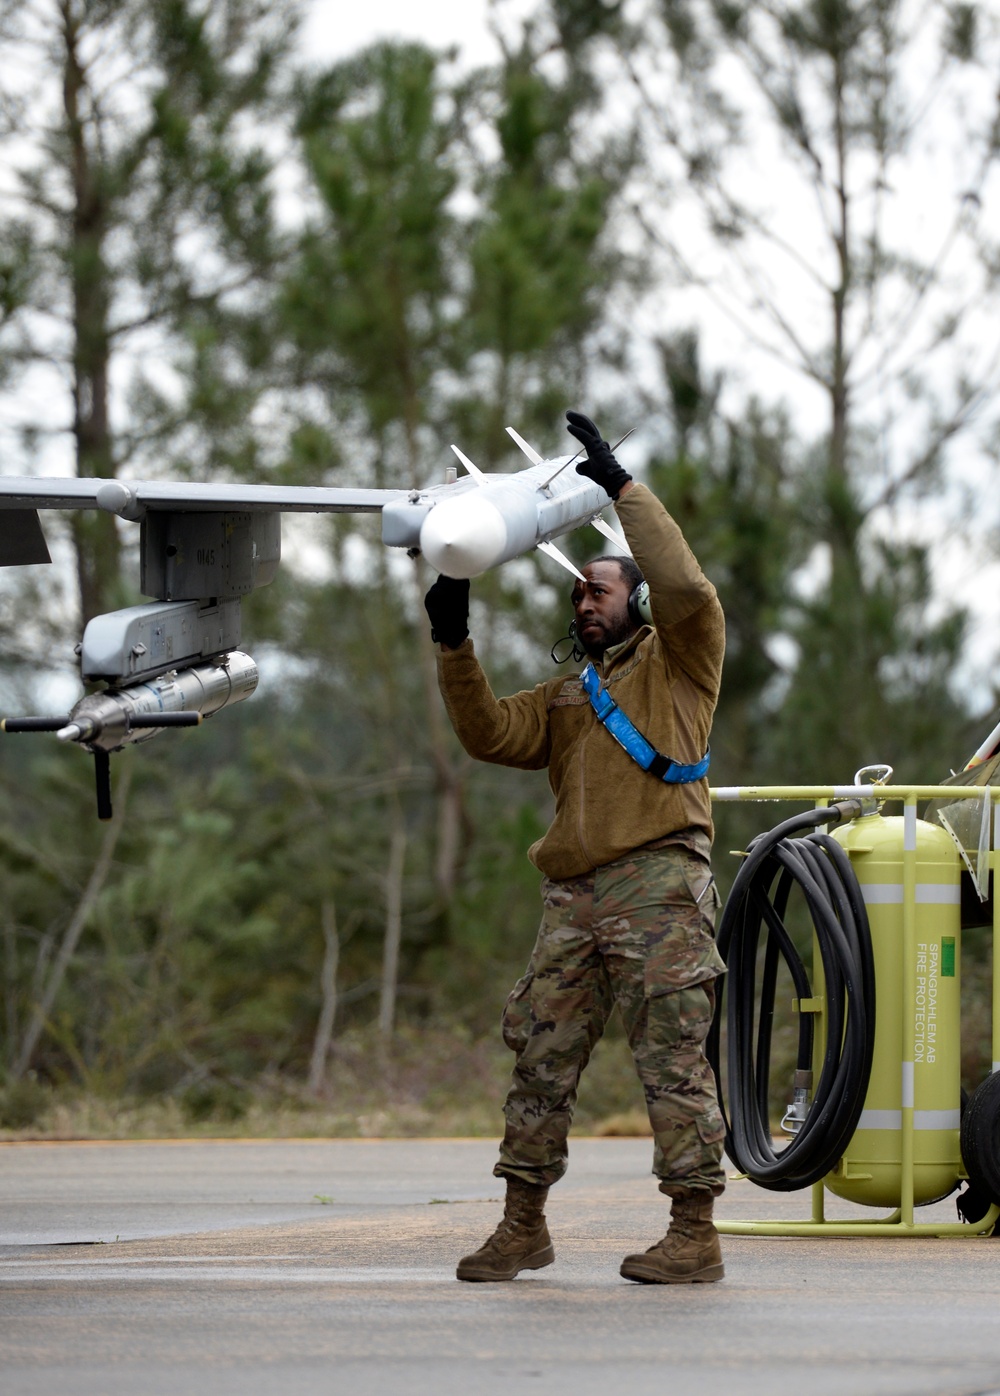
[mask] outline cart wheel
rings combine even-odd
[[[975,1207],[959,1208],[968,1221],[980,1220],[991,1203],[1000,1204],[1000,1073],[995,1073],[982,1082],[969,1099],[961,1118],[960,1141],[962,1158],[969,1177],[969,1188],[960,1201],[966,1199],[971,1203],[975,1197]],[[978,1218],[969,1214],[978,1210]]]

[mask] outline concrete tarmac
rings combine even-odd
[[[454,1280],[454,1261],[483,1241],[498,1219],[501,1184],[490,1176],[496,1145],[487,1141],[258,1141],[0,1145],[0,1391],[5,1396],[165,1396],[177,1393],[265,1396],[510,1393],[765,1396],[791,1388],[819,1396],[1000,1396],[1000,1240],[804,1240],[724,1237],[726,1280],[710,1286],[639,1286],[618,1276],[621,1255],[651,1244],[667,1227],[667,1205],[649,1175],[651,1144],[645,1140],[572,1140],[570,1173],[551,1195],[548,1211],[557,1257],[555,1265],[505,1284],[465,1285]],[[732,1183],[719,1208],[722,1217],[807,1217],[809,1194],[770,1194],[744,1181]],[[920,1210],[919,1220],[954,1220],[953,1201]],[[860,1213],[832,1202],[833,1216]]]

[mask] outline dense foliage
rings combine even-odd
[[[872,489],[874,441],[850,357],[881,332],[877,279],[921,285],[919,269],[850,242],[846,199],[827,230],[837,255],[820,341],[802,353],[828,404],[811,435],[785,402],[741,395],[727,364],[709,371],[694,331],[643,326],[639,307],[661,293],[679,153],[688,188],[713,204],[717,244],[740,266],[756,224],[723,185],[738,124],[712,81],[726,44],[752,65],[775,42],[824,71],[841,174],[852,159],[906,168],[907,144],[879,124],[895,47],[887,7],[786,5],[780,35],[755,33],[755,7],[666,5],[640,33],[616,5],[551,4],[504,36],[496,66],[470,74],[419,44],[380,44],[322,72],[294,57],[295,7],[192,0],[22,0],[0,6],[4,42],[23,51],[32,82],[5,60],[0,85],[16,189],[0,229],[0,389],[10,407],[24,388],[47,381],[58,401],[17,415],[27,468],[43,470],[61,433],[81,474],[169,472],[279,481],[411,485],[439,477],[452,439],[484,468],[515,468],[502,427],[510,423],[550,455],[563,450],[562,409],[585,405],[607,427],[644,425],[621,456],[667,502],[720,591],[728,618],[728,655],[713,747],[716,782],[848,779],[866,760],[890,760],[904,778],[938,779],[970,750],[984,717],[954,681],[966,652],[965,614],[934,587],[930,540],[895,530],[886,504],[947,481],[947,444],[970,420],[979,384],[911,435],[889,491]],[[536,923],[537,878],[523,855],[549,812],[545,778],[473,766],[457,746],[441,710],[421,596],[430,579],[421,563],[386,555],[369,520],[286,521],[282,573],[244,606],[246,645],[262,657],[263,690],[247,707],[114,758],[116,821],[95,822],[89,762],[44,740],[4,739],[0,777],[2,1048],[7,1124],[27,1123],[49,1084],[119,1101],[169,1097],[194,1117],[240,1114],[263,1085],[319,1099],[376,1075],[423,1100],[434,1094],[398,1066],[423,1056],[459,1094],[482,1068],[473,1045],[491,1034],[504,986],[522,971]],[[139,599],[129,532],[81,516],[55,542],[65,562],[62,600],[37,577],[7,579],[0,603],[4,695],[10,705],[50,701],[39,677],[97,609]],[[498,691],[538,681],[568,617],[562,577],[528,558],[474,584],[473,634]],[[781,101],[778,60],[757,74],[782,134],[802,155],[816,111]],[[759,814],[722,819],[720,877],[729,880],[725,851],[746,841]],[[639,105],[604,99],[606,74],[625,72]],[[663,64],[676,67],[677,103],[656,95]],[[946,32],[946,62],[971,64],[975,55]],[[790,326],[778,300],[764,300],[761,323]],[[579,557],[600,546],[595,534],[567,542]]]

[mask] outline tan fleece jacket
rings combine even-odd
[[[641,769],[598,722],[578,675],[554,678],[528,690],[497,700],[467,638],[459,648],[438,654],[439,683],[452,724],[467,753],[481,760],[529,770],[548,767],[556,812],[546,835],[529,849],[530,860],[545,874],[558,880],[576,876],[687,828],[701,829],[710,841],[713,831],[707,778],[687,785],[669,785]],[[698,761],[705,752],[718,695],[724,648],[724,617],[714,587],[703,574],[674,520],[645,485],[635,485],[615,506],[635,559],[649,584],[655,628],[647,625],[623,644],[607,652],[598,668],[612,697],[659,752],[686,764]]]

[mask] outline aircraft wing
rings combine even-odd
[[[101,508],[134,520],[149,510],[215,511],[219,510],[301,512],[379,512],[387,501],[406,495],[410,491],[398,489],[211,483],[207,484],[166,481],[128,481],[115,479],[0,476],[0,510]]]
[[[0,567],[50,562],[39,518],[40,509],[96,509],[142,525],[139,543],[139,590],[152,601],[89,618],[77,651],[82,679],[109,685],[99,694],[86,694],[66,716],[4,719],[0,726],[6,732],[54,731],[60,739],[81,745],[94,754],[99,817],[111,818],[110,753],[134,741],[145,741],[162,727],[189,725],[251,695],[258,682],[258,668],[241,647],[241,598],[273,579],[281,559],[281,514],[285,512],[381,513],[382,543],[426,559],[450,578],[468,578],[538,548],[579,576],[576,567],[551,540],[598,517],[611,502],[603,486],[565,471],[576,457],[546,461],[515,433],[513,437],[532,465],[511,475],[488,475],[456,449],[469,474],[460,479],[450,466],[443,482],[420,489],[394,489],[49,477],[0,476]]]
[[[315,512],[378,513],[386,503],[407,496],[407,490],[316,486],[287,486],[228,483],[188,483],[173,481],[124,481],[116,479],[0,476],[0,567],[50,562],[50,557],[38,516],[38,509],[100,509],[131,521],[139,521],[149,512],[191,513],[232,512],[246,513]]]

